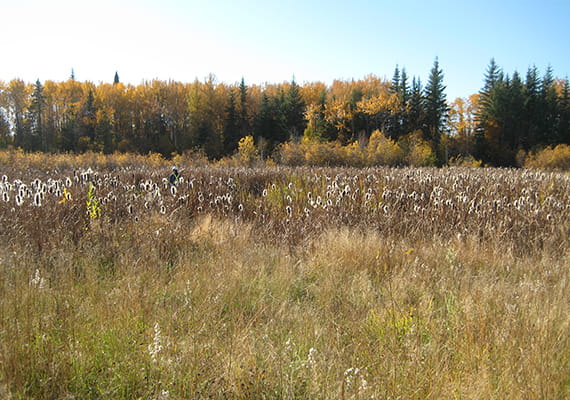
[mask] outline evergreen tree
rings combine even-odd
[[[390,138],[397,139],[408,132],[409,123],[408,118],[409,105],[408,105],[410,93],[410,88],[408,87],[407,76],[405,68],[402,68],[401,73],[397,65],[392,82],[391,88],[391,92],[397,95],[398,101],[398,106],[394,113],[389,117],[387,123]]]
[[[117,70],[114,76],[113,83],[113,84],[117,84],[120,83],[118,72]]]
[[[425,115],[426,131],[424,134],[428,140],[432,142],[434,146],[438,146],[440,141],[440,137],[444,130],[444,126],[448,113],[448,109],[445,92],[446,87],[443,84],[443,72],[440,67],[438,59],[436,56],[425,90]]]
[[[476,112],[477,126],[475,141],[476,149],[475,156],[487,162],[489,162],[496,157],[498,150],[497,138],[503,135],[498,132],[497,116],[496,114],[497,106],[497,87],[503,83],[504,76],[500,68],[496,63],[494,58],[492,58],[484,76],[484,85],[479,94],[479,100]]]
[[[254,135],[257,143],[264,142],[264,151],[271,152],[278,144],[287,140],[287,128],[285,114],[285,95],[282,89],[279,88],[277,95],[271,97],[264,91],[262,95],[260,105],[254,121]]]
[[[32,140],[30,144],[32,150],[38,150],[47,151],[48,147],[47,138],[44,134],[43,123],[43,117],[46,101],[43,93],[44,89],[39,79],[35,83],[31,98],[31,102],[29,110],[30,117],[29,118],[31,126]]]
[[[525,86],[525,127],[522,139],[523,148],[526,150],[530,150],[536,146],[539,140],[540,120],[540,89],[541,83],[536,66],[528,68],[527,72]]]
[[[408,79],[407,74],[405,68],[403,68],[402,71],[400,85],[400,89],[399,93],[402,103],[404,107],[408,105],[407,104],[409,99],[409,92],[410,88],[408,86]]]
[[[238,115],[236,107],[235,94],[233,87],[229,94],[229,103],[226,109],[226,117],[224,133],[224,151],[226,154],[230,154],[234,152],[237,148],[238,142],[241,137],[241,132],[240,123],[238,119]]]
[[[290,137],[300,137],[304,131],[306,123],[304,115],[305,111],[305,104],[302,98],[298,84],[293,80],[286,95],[284,104],[285,108],[285,114],[287,130]]]
[[[538,140],[540,144],[547,144],[549,145],[558,143],[558,126],[559,122],[558,101],[558,96],[554,84],[554,79],[552,67],[548,66],[541,83],[539,106],[539,117],[538,121],[539,127],[539,135]]]
[[[401,80],[399,67],[400,66],[396,65],[392,80],[390,90],[394,93],[399,93],[400,91],[400,78]]]
[[[558,129],[558,143],[570,144],[570,84],[567,76],[563,82],[561,94],[559,102],[559,107],[560,119]]]
[[[243,76],[239,86],[239,100],[240,98],[239,107],[239,121],[238,125],[240,130],[240,139],[249,135],[249,119],[247,109],[247,94],[248,88],[245,82]]]
[[[504,96],[501,97],[505,104],[501,108],[504,115],[503,119],[504,123],[503,129],[504,143],[511,150],[516,151],[521,147],[522,143],[521,133],[523,132],[524,108],[525,99],[524,94],[524,85],[519,73],[515,71],[512,78],[508,81]]]
[[[477,119],[479,123],[479,127],[478,130],[483,131],[485,130],[490,118],[493,113],[492,111],[493,107],[493,97],[495,88],[497,84],[503,82],[503,75],[501,70],[496,63],[494,58],[492,58],[485,74],[483,87],[479,93],[479,100],[477,112]]]
[[[502,72],[500,68],[496,63],[495,59],[492,58],[488,67],[485,75],[484,86],[480,93],[483,97],[489,94],[498,82],[503,81],[503,76]]]
[[[255,141],[259,143],[261,141],[266,142],[269,150],[271,150],[273,146],[271,139],[272,133],[277,127],[276,127],[272,105],[269,97],[265,91],[261,95],[261,100],[258,111],[255,116],[254,121],[254,135]]]
[[[270,141],[275,144],[284,142],[291,138],[289,119],[289,107],[284,89],[279,87],[276,95],[271,98],[272,117],[275,122],[275,129],[270,134]]]
[[[412,81],[412,85],[410,93],[408,117],[407,120],[407,133],[420,130],[423,131],[424,129],[424,122],[425,118],[424,105],[423,89],[420,78],[413,77]]]

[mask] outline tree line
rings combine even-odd
[[[450,103],[446,99],[443,71],[436,57],[425,85],[415,76],[410,78],[405,68],[396,67],[391,81],[371,75],[359,80],[337,80],[328,86],[321,82],[299,84],[294,80],[277,84],[247,85],[244,80],[232,85],[217,81],[213,75],[190,83],[154,80],[135,85],[123,84],[116,73],[112,83],[79,82],[73,75],[66,81],[27,83],[19,79],[0,83],[0,147],[18,147],[28,151],[57,152],[133,152],[143,154],[156,151],[166,156],[200,148],[210,159],[219,159],[234,153],[241,138],[251,135],[263,157],[267,157],[285,141],[335,142],[344,145],[354,143],[365,144],[376,129],[395,142],[411,134],[421,138],[432,148],[440,166],[451,157],[472,156],[494,165],[515,165],[517,154],[544,146],[570,142],[569,123],[570,108],[568,79],[555,79],[551,67],[540,77],[536,67],[529,68],[525,80],[516,72],[509,76],[492,60],[485,74],[484,85],[480,92],[465,99],[459,98]]]

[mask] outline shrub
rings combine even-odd
[[[466,167],[477,168],[482,167],[482,161],[480,160],[475,159],[474,157],[470,155],[464,156],[460,154],[456,157],[451,157],[448,163],[449,166]]]
[[[570,146],[566,144],[561,144],[554,147],[550,146],[542,150],[532,154],[527,157],[524,163],[524,168],[532,168],[548,170],[555,170],[570,171]]]
[[[286,142],[279,145],[276,152],[276,160],[280,163],[284,165],[291,166],[300,166],[305,164],[305,159],[304,152],[300,145],[296,143],[290,142]]]
[[[368,145],[366,149],[366,157],[368,165],[380,165],[395,166],[403,163],[404,153],[401,147],[397,143],[383,135],[379,130],[375,130],[370,137]]]
[[[411,133],[402,138],[400,144],[404,150],[406,164],[413,167],[434,166],[436,163],[436,156],[433,150],[427,141],[422,138],[421,130],[415,132]]]

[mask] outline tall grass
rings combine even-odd
[[[92,169],[22,170],[11,164],[1,165],[2,191],[9,197],[0,201],[0,397],[50,399],[262,398],[409,399],[442,398],[553,399],[570,398],[570,369],[569,234],[570,195],[568,175],[527,171],[450,169],[256,169],[194,167],[183,170],[184,181],[175,190],[161,181],[169,168],[145,166],[112,168],[94,163]],[[100,213],[89,213],[88,200]],[[33,204],[38,192],[42,205]],[[21,205],[15,202],[21,189]]]

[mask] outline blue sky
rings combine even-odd
[[[444,75],[448,100],[476,93],[482,86],[484,72],[492,56],[507,74],[517,70],[524,76],[529,66],[536,65],[542,74],[550,64],[556,77],[570,76],[570,55],[568,43],[570,36],[570,0],[518,0],[471,1],[451,0],[354,1],[292,0],[288,1],[170,0],[93,0],[0,0],[3,18],[0,29],[3,42],[0,63],[0,80],[7,81],[17,77],[26,81],[67,80],[73,68],[78,81],[110,82],[117,70],[122,81],[134,84],[153,78],[189,82],[214,74],[220,82],[235,83],[243,77],[248,84],[275,83],[296,79],[299,83],[321,81],[330,84],[335,79],[360,79],[369,74],[391,79],[396,65],[425,82],[437,55]]]

